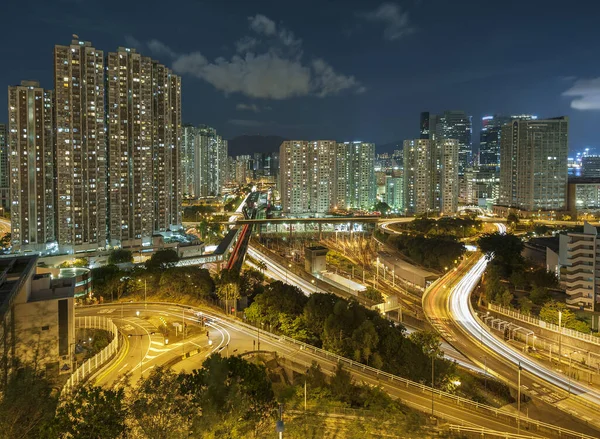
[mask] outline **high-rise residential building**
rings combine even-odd
[[[284,141],[280,148],[280,181],[282,201],[284,212],[296,214],[305,213],[325,213],[332,209],[370,209],[374,206],[376,190],[374,165],[375,155],[375,145],[371,143],[357,142],[337,142],[328,140],[318,141]]]
[[[425,214],[431,211],[446,214],[455,214],[458,207],[458,155],[459,145],[456,139],[441,139],[437,140],[421,139],[412,139],[404,141],[404,208],[408,214]]]
[[[9,190],[10,174],[10,159],[8,147],[8,130],[6,124],[0,124],[0,207],[4,210],[8,211],[10,208],[11,198]]]
[[[112,245],[136,246],[150,240],[154,232],[163,232],[181,224],[181,199],[180,128],[181,122],[180,79],[161,64],[137,53],[134,49],[121,48],[107,56],[107,77],[106,86],[108,146],[109,156],[109,237]]]
[[[253,160],[252,156],[248,155],[241,155],[237,156],[236,155],[234,173],[235,171],[235,181],[240,184],[246,184],[252,181],[254,172],[253,167]]]
[[[16,250],[44,251],[55,239],[55,220],[53,131],[52,91],[42,89],[36,81],[22,81],[21,85],[9,87],[8,107],[9,119],[8,149],[10,153],[10,185],[12,204],[11,212],[12,244]]]
[[[439,175],[441,194],[441,201],[439,209],[440,213],[447,215],[451,215],[455,214],[458,208],[459,178],[459,144],[457,140],[453,139],[442,139],[436,142],[436,149],[441,155],[441,168],[433,170],[434,175]]]
[[[89,42],[79,41],[76,35],[69,46],[55,46],[54,55],[54,96],[55,126],[56,206],[57,236],[58,243],[64,248],[79,249],[105,248],[107,240],[107,144],[105,136],[105,102],[104,57],[103,51],[95,49]]]
[[[182,174],[181,178],[182,182],[182,192],[184,197],[195,198],[194,181],[195,169],[194,171],[195,155],[195,136],[196,130],[194,126],[190,124],[185,124],[182,126],[181,145],[181,170]]]
[[[568,117],[558,117],[557,118],[533,120],[514,120],[510,123],[502,127],[501,143],[500,190],[500,198],[499,202],[500,206],[513,207],[527,212],[546,211],[561,211],[567,207],[567,165],[568,143]]]
[[[404,206],[406,213],[412,215],[419,215],[428,213],[431,209],[432,201],[431,145],[432,141],[427,139],[404,140],[404,195],[405,199]]]
[[[280,182],[281,186],[280,193],[283,212],[295,214],[311,212],[311,199],[312,189],[311,172],[312,168],[309,164],[312,158],[311,150],[308,141],[284,141],[280,147]]]
[[[222,139],[217,133],[215,129],[205,125],[201,125],[196,128],[195,151],[194,164],[195,177],[194,190],[197,197],[215,196],[220,194],[223,186],[228,178],[228,149],[227,140]]]
[[[600,156],[596,155],[587,155],[582,157],[581,162],[581,177],[588,178],[600,178]]]
[[[397,212],[402,212],[404,209],[404,189],[403,178],[399,177],[390,176],[386,176],[385,181],[385,202],[389,205],[391,209]]]

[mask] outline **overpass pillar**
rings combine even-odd
[[[290,243],[292,239],[292,234],[293,226],[290,222],[289,235]]]
[[[322,224],[320,221],[318,224],[319,236],[319,240],[322,240]]]

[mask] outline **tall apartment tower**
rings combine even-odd
[[[180,160],[181,164],[182,179],[182,192],[184,196],[195,198],[196,196],[194,188],[194,177],[195,173],[194,169],[195,155],[195,136],[196,130],[194,126],[190,124],[184,124],[182,127]]]
[[[311,176],[310,187],[310,199],[309,212],[327,213],[335,204],[335,177],[337,142],[329,140],[309,141],[309,156],[313,157],[309,160],[310,166],[309,172]]]
[[[105,247],[107,238],[107,154],[105,133],[104,52],[96,49],[88,42],[79,41],[75,35],[70,46],[55,46],[54,55],[54,118],[55,126],[56,205],[57,239],[59,244],[65,248],[78,249],[92,249]]]
[[[426,214],[431,209],[432,203],[432,182],[431,165],[432,161],[431,154],[431,141],[427,139],[404,140],[404,194],[405,198],[404,207],[407,214],[414,215]]]
[[[170,230],[172,226],[181,224],[181,184],[179,156],[180,119],[179,78],[151,58],[142,56],[133,49],[121,48],[107,56],[107,76],[106,87],[109,164],[109,234],[112,245],[140,245],[144,239],[149,240],[154,232]]]
[[[448,215],[453,215],[457,212],[458,208],[459,180],[459,144],[457,140],[453,139],[443,139],[435,142],[439,148],[435,149],[441,153],[441,168],[432,170],[437,179],[440,181],[441,195],[441,202],[438,210],[443,214]]]
[[[367,210],[372,208],[375,203],[377,187],[375,181],[375,144],[356,141],[352,142],[343,142],[348,151],[347,157],[349,161],[348,172],[347,205],[352,208]]]
[[[47,245],[55,241],[54,180],[53,125],[52,91],[42,89],[36,81],[22,81],[21,85],[8,87],[8,105],[9,125],[8,148],[10,155],[10,184],[12,204],[11,212],[12,244],[16,250],[44,251]]]
[[[464,174],[465,170],[472,165],[472,159],[473,155],[472,146],[472,117],[467,115],[464,111],[445,111],[442,115],[438,117],[435,127],[435,140],[446,139],[454,139],[458,141],[459,147],[459,175]]]
[[[312,179],[310,162],[312,158],[311,149],[308,141],[297,141],[284,141],[280,147],[280,180],[281,188],[280,192],[283,211],[285,213],[306,213],[311,211],[311,193]]]
[[[8,130],[6,124],[0,124],[0,205],[4,211],[9,211],[11,206],[11,198],[9,189],[10,175],[10,159],[8,145]]]
[[[499,204],[504,206],[513,207],[529,212],[544,211],[559,211],[567,208],[567,167],[568,145],[568,117],[557,117],[557,118],[534,120],[514,120],[510,123],[502,127],[501,141],[500,194]]]
[[[205,125],[201,125],[195,128],[194,149],[194,189],[195,197],[200,197],[215,196],[221,194],[222,188],[229,177],[228,172],[228,142],[218,135],[215,129]]]

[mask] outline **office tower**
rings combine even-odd
[[[55,46],[54,55],[54,92],[55,130],[56,204],[57,238],[59,245],[69,249],[94,249],[106,246],[107,230],[107,155],[105,133],[104,57],[102,50],[97,50],[88,42],[79,41],[76,35],[70,46]]]
[[[513,207],[529,212],[542,211],[564,210],[567,205],[567,164],[568,142],[568,117],[558,117],[549,119],[535,120],[514,120],[510,123],[502,127],[501,141],[500,196],[499,205]]]
[[[512,120],[509,116],[495,115],[492,116],[484,116],[482,119],[482,128],[480,134],[479,161],[480,166],[488,168],[500,167],[500,149],[501,127]]]
[[[311,149],[308,141],[300,141],[284,141],[280,147],[280,180],[281,188],[280,193],[283,212],[293,214],[310,212],[311,192],[311,172],[312,168],[309,164],[312,158]]]
[[[397,212],[402,212],[404,209],[404,195],[403,178],[399,177],[387,176],[385,178],[385,202],[389,205],[391,209]]]
[[[22,81],[21,85],[9,87],[8,94],[9,131],[8,144],[10,155],[10,184],[12,204],[11,212],[12,244],[15,249],[39,251],[45,250],[46,246],[55,240],[53,125],[52,92],[41,88],[38,82],[30,81]]]
[[[141,245],[143,240],[150,240],[153,233],[171,230],[181,224],[181,203],[180,122],[181,113],[180,94],[180,79],[164,66],[148,57],[142,56],[133,49],[119,48],[116,52],[108,53],[107,60],[106,99],[107,103],[107,125],[109,160],[109,234],[112,245]]]
[[[493,167],[485,167],[472,168],[468,169],[465,173],[466,191],[466,196],[465,203],[469,205],[478,205],[483,207],[487,207],[489,203],[493,204],[497,202],[499,190],[499,172]]]
[[[437,127],[439,120],[439,116],[432,114],[429,112],[421,112],[420,117],[420,139],[425,140],[434,140],[436,136]]]
[[[596,155],[589,155],[587,156],[583,156],[581,160],[581,177],[588,178],[600,178],[600,156]]]
[[[404,140],[404,195],[405,199],[404,206],[406,213],[412,215],[416,215],[427,214],[431,209],[432,202],[431,147],[432,140],[424,139]]]
[[[194,198],[196,197],[194,189],[194,177],[195,169],[194,171],[195,153],[195,127],[189,124],[185,124],[182,126],[181,145],[181,152],[182,192],[184,197]]]
[[[216,129],[203,125],[196,126],[195,142],[194,165],[194,190],[196,197],[216,196],[221,194],[223,185],[229,179],[228,164],[228,148],[227,141],[217,134]],[[234,174],[236,170],[232,169],[230,172]],[[231,179],[235,179],[232,174]]]
[[[446,139],[454,139],[458,141],[459,147],[459,174],[463,174],[466,169],[472,165],[472,127],[471,116],[469,116],[463,111],[445,111],[443,115],[439,116],[435,126],[435,140]]]

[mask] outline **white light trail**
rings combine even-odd
[[[523,369],[540,378],[566,391],[570,390],[570,392],[595,405],[600,405],[600,395],[597,391],[579,383],[549,369],[527,357],[492,334],[488,330],[472,313],[469,302],[471,293],[474,289],[486,268],[488,261],[483,255],[477,262],[452,290],[449,297],[449,308],[457,323],[474,339],[485,345],[491,350],[495,352],[515,365],[521,364]],[[506,226],[502,224],[497,224],[500,233],[506,233]]]

